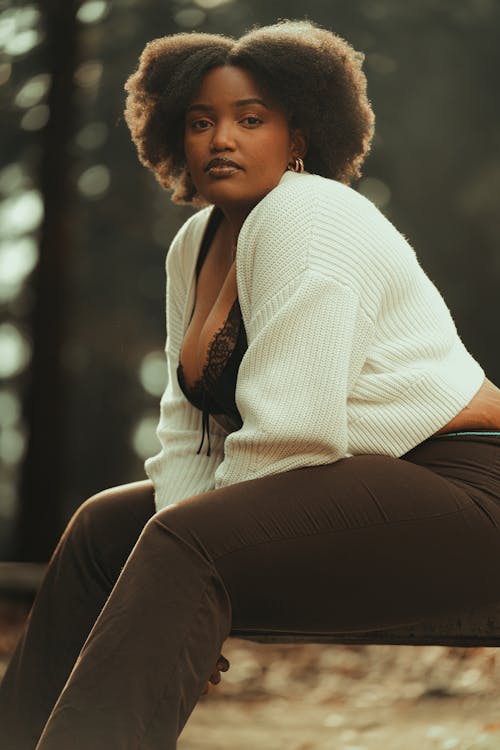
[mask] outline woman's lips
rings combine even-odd
[[[241,171],[241,169],[235,165],[223,164],[211,166],[206,173],[212,177],[219,178],[223,178],[231,176],[237,172]]]
[[[208,175],[215,178],[224,178],[232,175],[241,170],[240,164],[226,157],[214,157],[208,164],[205,169]]]

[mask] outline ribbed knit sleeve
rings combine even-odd
[[[213,489],[215,470],[222,460],[224,437],[217,424],[212,419],[210,424],[211,444],[211,455],[207,456],[206,451],[196,454],[200,442],[201,412],[188,402],[178,384],[176,371],[179,359],[179,354],[193,299],[187,292],[193,288],[193,271],[199,245],[208,214],[206,210],[192,216],[180,229],[169,248],[166,263],[167,282],[166,301],[167,331],[166,345],[167,373],[167,385],[160,403],[160,417],[157,434],[161,447],[160,452],[145,462],[145,471],[155,486],[155,502],[157,511],[182,499]]]
[[[311,270],[306,270],[293,282],[286,285],[256,314],[249,328],[249,347],[240,367],[236,392],[236,401],[243,420],[243,427],[226,438],[224,461],[216,471],[216,487],[304,466],[327,463],[345,456],[348,449],[347,395],[362,365],[372,334],[372,326],[361,309],[358,296],[348,288]]]

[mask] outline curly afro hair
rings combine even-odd
[[[308,148],[304,161],[306,170],[348,184],[361,176],[361,166],[369,151],[374,130],[374,115],[366,93],[366,79],[362,69],[364,54],[355,50],[341,37],[308,21],[282,21],[273,25],[254,28],[239,39],[219,35],[193,32],[170,35],[149,42],[142,53],[137,70],[126,81],[125,118],[138,151],[140,161],[153,171],[162,187],[173,190],[172,201],[204,205],[187,172],[183,146],[185,112],[207,72],[217,66],[232,65],[246,69],[283,109],[291,127],[301,127],[307,136]]]

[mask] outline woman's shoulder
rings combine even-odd
[[[370,311],[375,315],[382,298],[422,273],[412,247],[406,239],[370,200],[347,185],[318,175],[286,173],[277,187],[267,194],[248,216],[240,234],[238,249],[240,263],[239,278],[243,289],[245,281],[252,290],[252,298],[256,299],[258,289],[268,290],[273,280],[281,287],[291,283],[307,272],[329,279],[348,288],[365,300],[370,300]]]
[[[298,237],[301,242],[312,233],[327,234],[340,237],[345,234],[353,237],[363,232],[376,233],[397,233],[396,229],[372,201],[350,186],[335,180],[307,172],[303,173],[285,172],[277,186],[266,195],[249,214],[242,229],[242,239],[262,239],[277,232],[284,238]]]
[[[315,252],[319,252],[327,264],[337,262],[359,264],[366,269],[373,262],[401,263],[405,257],[409,260],[415,255],[406,239],[372,201],[348,185],[315,174],[286,172],[276,187],[265,196],[249,214],[240,233],[239,245],[253,255],[276,246],[276,252],[283,253],[283,246],[312,258]]]
[[[298,205],[310,207],[322,203],[338,205],[350,203],[369,211],[378,210],[372,202],[353,188],[336,180],[307,172],[301,174],[286,170],[277,186],[267,194],[254,210],[257,214],[264,210],[268,211],[276,208],[289,212]]]

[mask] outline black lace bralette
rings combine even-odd
[[[203,368],[201,376],[190,388],[186,383],[182,364],[179,359],[177,370],[177,378],[181,389],[188,400],[202,412],[202,437],[197,453],[201,452],[206,432],[208,439],[207,455],[210,456],[209,414],[229,433],[242,427],[242,419],[235,402],[235,392],[237,375],[241,360],[247,348],[247,339],[238,298],[236,298],[223,325],[214,335],[210,344],[206,363]],[[196,280],[223,214],[219,209],[214,208],[209,218],[202,240],[196,270]]]

